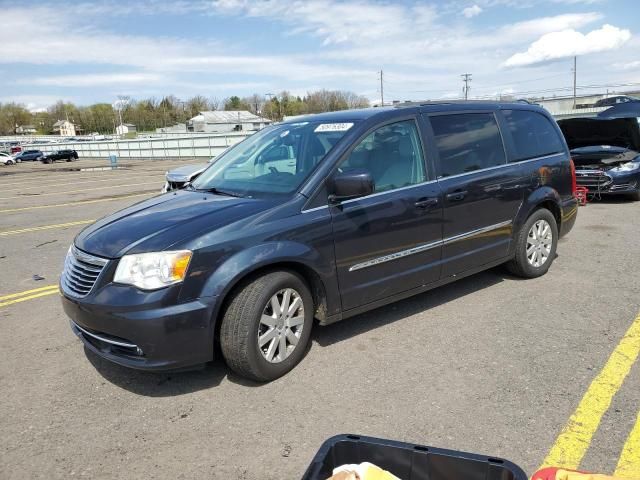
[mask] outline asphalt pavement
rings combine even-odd
[[[0,168],[0,431],[0,479],[49,478],[152,478],[299,479],[323,440],[338,433],[356,433],[502,457],[515,461],[531,475],[554,450],[568,463],[577,461],[581,469],[640,476],[640,448],[636,424],[640,405],[640,379],[634,325],[640,324],[639,269],[640,203],[615,200],[592,203],[580,209],[575,229],[558,246],[558,256],[546,277],[522,281],[497,268],[328,327],[315,327],[307,356],[290,374],[269,384],[253,384],[235,376],[219,361],[191,373],[144,373],[113,365],[87,353],[72,332],[60,305],[56,285],[66,251],[78,231],[90,222],[160,192],[165,171],[185,161],[124,161],[122,170],[93,170],[107,161],[82,160],[45,165],[37,163]]]

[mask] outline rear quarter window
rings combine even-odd
[[[509,130],[513,140],[515,151],[515,157],[512,161],[521,161],[552,154],[563,152],[564,148],[562,140],[557,130],[547,117],[537,112],[526,110],[504,110],[503,113]]]

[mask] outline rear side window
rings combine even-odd
[[[429,117],[435,136],[436,145],[439,155],[438,177],[446,177],[476,171],[506,164],[506,158],[501,135],[495,117],[492,113],[470,113],[466,114],[441,115]]]
[[[557,131],[547,117],[539,113],[526,110],[505,110],[503,112],[514,142],[516,156],[514,161],[520,161],[561,152],[564,150],[562,141]]]

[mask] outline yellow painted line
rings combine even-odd
[[[27,296],[38,292],[42,292],[47,290],[58,289],[58,285],[50,285],[46,286],[21,292],[5,295],[0,297],[0,302],[18,297]]]
[[[95,222],[95,218],[90,220],[84,220],[65,223],[49,225],[42,226],[32,227],[8,231],[0,231],[0,237],[37,231],[68,227],[87,224]]]
[[[640,413],[639,413],[635,424],[624,445],[615,471],[614,476],[625,479],[640,479]]]
[[[96,183],[113,182],[118,180],[118,178],[101,179],[97,180],[92,180],[85,178],[81,178],[74,181],[66,183],[59,183],[41,184],[30,186],[25,185],[24,182],[17,182],[18,187],[4,188],[4,185],[0,185],[0,190],[7,192],[40,189],[50,187],[55,187],[59,188],[63,186]],[[159,181],[164,178],[164,174],[158,174]],[[122,177],[130,177],[130,171],[128,175],[122,175]],[[155,175],[150,175],[150,177],[157,176]],[[33,179],[29,176],[29,180]]]
[[[59,195],[63,195],[90,191],[119,188],[135,186],[150,185],[154,184],[156,185],[160,185],[159,182],[143,182],[145,183],[123,184],[113,185],[83,189],[68,191],[66,190],[40,194],[26,195],[22,195],[7,197],[0,197],[0,200],[18,199],[19,198],[23,199],[31,197],[32,198],[37,198],[46,196]],[[160,190],[160,187],[157,189]]]
[[[150,192],[138,194],[120,196],[101,199],[89,200],[83,201],[71,202],[59,204],[51,204],[28,207],[24,207],[0,210],[0,213],[6,213],[50,208],[60,207],[81,205],[125,199],[152,195],[159,194],[159,192]]]
[[[613,352],[603,368],[590,385],[576,409],[565,426],[545,459],[541,468],[554,466],[569,469],[578,469],[604,414],[608,409],[614,396],[623,383],[640,352],[640,314],[639,314]]]
[[[35,294],[24,297],[21,297],[16,299],[0,302],[0,307],[2,307],[18,303],[37,298],[58,293],[58,288],[56,287],[55,289],[51,289]]]

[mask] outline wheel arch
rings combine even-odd
[[[558,231],[560,231],[562,220],[561,198],[556,190],[549,187],[545,187],[536,190],[526,199],[515,220],[514,225],[514,231],[516,235],[533,212],[541,208],[545,208],[551,212],[556,220]]]
[[[219,339],[220,321],[234,293],[248,282],[257,277],[273,271],[290,271],[301,277],[309,287],[314,304],[314,317],[322,322],[328,316],[329,312],[339,300],[333,265],[325,265],[323,269],[318,269],[313,261],[318,259],[318,253],[311,250],[306,246],[292,242],[288,247],[289,256],[285,257],[275,256],[268,256],[268,252],[281,251],[287,251],[281,244],[274,250],[267,245],[261,245],[235,255],[229,259],[212,274],[204,289],[207,295],[214,295],[219,297],[212,318],[212,331],[216,344]],[[257,255],[261,257],[260,262],[253,261]],[[244,268],[237,267],[244,264]]]

